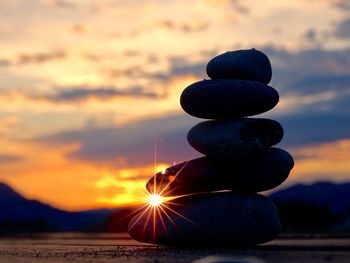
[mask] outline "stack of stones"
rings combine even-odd
[[[133,238],[142,242],[180,246],[213,246],[252,245],[270,241],[278,235],[280,230],[280,223],[275,205],[269,198],[256,193],[275,188],[287,178],[294,164],[293,159],[289,153],[273,146],[280,142],[283,136],[283,127],[276,121],[264,118],[247,118],[247,117],[265,112],[275,107],[279,100],[279,94],[275,89],[267,85],[270,81],[272,76],[270,61],[264,53],[254,49],[227,52],[212,59],[207,66],[207,74],[211,79],[193,83],[184,90],[180,100],[182,108],[189,114],[198,118],[211,119],[195,125],[188,133],[188,141],[193,148],[206,156],[187,161],[168,168],[152,177],[146,187],[151,193],[156,183],[158,189],[165,189],[164,194],[178,197],[167,204],[166,213],[161,211],[154,217],[142,212],[134,217],[129,224],[129,232]]]

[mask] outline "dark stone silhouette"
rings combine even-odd
[[[249,49],[247,50],[229,51],[223,54],[217,56],[210,60],[206,67],[207,75],[212,79],[240,79],[253,80],[267,84],[270,82],[272,75],[272,71],[270,62],[267,56],[263,53],[255,49]]]
[[[205,80],[194,83],[189,86],[182,92],[180,100],[181,105],[184,111],[193,116],[196,117],[208,119],[230,119],[240,117],[251,116],[265,112],[275,107],[279,100],[279,95],[275,89],[262,83],[245,80],[223,79],[218,79],[214,80]]]
[[[280,142],[283,136],[283,127],[276,121],[267,119],[249,118],[241,118],[243,119],[227,120],[214,120],[201,122],[191,128],[187,135],[187,140],[192,147],[204,155],[220,160],[228,160],[245,159],[266,153],[270,150],[270,147]]]
[[[281,141],[284,130],[278,122],[271,120],[244,119],[245,117],[265,112],[275,107],[279,99],[278,91],[267,85],[271,78],[271,65],[266,55],[259,51],[252,49],[227,52],[212,59],[207,66],[208,76],[214,79],[196,82],[187,87],[181,94],[180,103],[184,111],[195,117],[218,120],[203,122],[192,128],[188,134],[188,142],[207,157],[190,160],[167,169],[149,180],[146,187],[151,193],[155,187],[156,192],[167,196],[186,195],[175,199],[169,204],[142,211],[131,220],[128,231],[136,239],[143,242],[180,246],[207,246],[252,245],[272,240],[280,230],[280,224],[275,207],[271,201],[256,194],[256,192],[272,189],[282,183],[288,176],[294,164],[293,158],[286,151],[270,147]],[[213,193],[213,191],[231,190],[229,193]],[[168,215],[164,209],[171,209]],[[186,220],[187,216],[191,221]]]
[[[155,234],[153,231],[153,217],[148,217],[147,213],[139,217],[134,217],[129,224],[130,228],[129,232],[133,238],[139,241],[144,242],[181,246],[218,246],[249,245],[266,242],[277,236],[280,230],[280,225],[276,208],[272,201],[268,198],[261,195],[255,194],[250,195],[244,194],[227,193],[216,193],[183,197],[177,199],[177,205],[169,205],[176,213],[166,209],[169,216],[162,215],[163,220],[156,220]],[[186,218],[179,216],[183,214]]]
[[[166,187],[165,195],[180,195],[198,192],[206,192],[222,190],[232,190],[235,192],[256,193],[274,188],[282,183],[288,176],[294,164],[293,160],[289,153],[281,149],[273,148],[261,156],[243,160],[232,160],[229,162],[216,161],[206,157],[199,158],[187,161],[168,168],[164,171],[156,174],[156,187],[162,189]],[[152,177],[148,182],[146,186],[147,190],[152,192],[154,188],[154,178]]]

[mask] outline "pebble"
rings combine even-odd
[[[268,84],[272,77],[272,73],[271,64],[267,56],[262,52],[258,50],[254,49],[249,49],[245,50],[230,51],[217,56],[210,60],[206,68],[207,74],[210,78],[215,79],[241,79],[252,80]]]
[[[294,165],[293,157],[287,152],[278,148],[271,148],[271,150],[263,155],[245,160],[220,161],[214,160],[208,157],[203,157],[187,161],[168,168],[164,171],[156,174],[156,183],[157,193],[163,191],[163,195],[168,196],[173,196],[203,192],[207,192],[223,190],[231,190],[235,192],[248,193],[254,193],[269,190],[279,185],[285,181]],[[147,190],[152,193],[154,188],[154,176],[146,184]]]
[[[184,111],[193,116],[196,117],[208,119],[228,119],[237,118],[259,114],[267,111],[275,107],[279,100],[279,93],[273,88],[259,82],[244,80],[215,79],[217,80],[205,80],[194,83],[188,86],[181,94],[180,103]]]
[[[142,211],[138,214],[130,221],[128,231],[134,239],[141,242],[152,243],[163,245],[171,245],[181,247],[220,247],[252,245],[270,241],[278,235],[281,227],[276,208],[272,201],[267,197],[257,194],[235,194],[228,192],[220,192],[201,195],[182,197],[172,200],[171,203],[164,203],[161,209],[157,207]]]
[[[283,137],[283,128],[278,122],[273,120],[260,118],[242,118],[244,119],[230,120],[215,120],[205,121],[198,124],[191,128],[187,135],[187,140],[192,147],[204,155],[219,159],[227,159],[248,158],[269,151],[271,146],[275,145],[281,141]]]

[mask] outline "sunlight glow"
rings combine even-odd
[[[156,244],[157,221],[160,222],[163,227],[164,232],[167,234],[166,224],[164,220],[167,219],[176,227],[175,221],[171,218],[174,216],[180,217],[185,220],[191,223],[195,223],[194,222],[180,213],[176,211],[175,206],[182,206],[182,204],[175,202],[176,198],[187,196],[192,194],[177,196],[172,196],[169,190],[170,183],[175,180],[176,176],[187,166],[187,161],[174,175],[167,175],[165,166],[161,170],[159,173],[157,162],[157,141],[155,141],[154,154],[154,164],[155,172],[153,184],[153,190],[151,193],[146,190],[144,196],[146,197],[145,201],[142,206],[137,209],[129,215],[139,213],[135,221],[129,227],[131,230],[141,219],[145,219],[143,230],[144,232],[148,224],[152,224],[153,236],[153,243]],[[168,177],[169,176],[173,179],[170,182],[170,180],[165,184],[161,183],[165,180],[164,177]],[[158,173],[161,177],[159,183],[157,178]]]
[[[158,206],[162,203],[163,199],[160,195],[154,194],[153,194],[149,196],[149,203],[153,206]]]

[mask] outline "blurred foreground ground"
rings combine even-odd
[[[25,235],[0,238],[0,262],[95,262],[191,262],[202,259],[200,262],[209,262],[214,257],[227,257],[227,259],[232,260],[242,257],[248,258],[246,262],[322,262],[349,262],[350,256],[350,238],[342,237],[310,236],[301,236],[295,237],[289,236],[279,238],[266,244],[250,248],[214,249],[181,249],[158,247],[137,242],[131,239],[127,233],[117,234],[106,234],[60,233],[58,234],[45,234]]]

